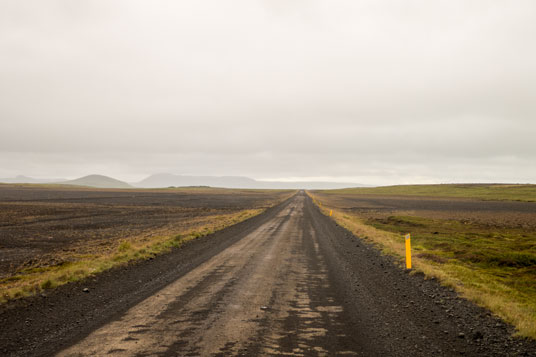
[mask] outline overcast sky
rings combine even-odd
[[[0,0],[0,178],[22,174],[38,177],[76,177],[95,172],[134,182],[156,172],[202,175],[242,175],[260,179],[317,179],[375,184],[460,182],[536,182],[536,1],[377,1],[251,0],[237,1],[88,1]]]

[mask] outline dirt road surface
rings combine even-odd
[[[204,238],[171,254],[140,265],[99,277],[89,287],[90,293],[84,292],[80,283],[59,290],[52,295],[14,306],[0,313],[3,330],[0,341],[6,355],[102,356],[290,355],[421,356],[536,356],[536,343],[511,337],[512,328],[432,280],[426,280],[420,275],[410,275],[379,254],[377,250],[352,235],[321,214],[308,197],[302,192],[264,214],[213,237]],[[39,310],[46,308],[61,315],[53,317]],[[6,323],[20,324],[8,330]]]

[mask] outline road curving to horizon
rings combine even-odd
[[[108,272],[90,282],[83,282],[60,288],[49,296],[33,298],[0,311],[0,320],[3,324],[0,341],[4,354],[16,356],[56,355],[61,356],[135,356],[285,355],[296,356],[332,355],[377,356],[536,356],[536,345],[533,341],[512,337],[513,329],[483,309],[458,297],[455,292],[420,274],[409,274],[368,244],[354,236],[321,213],[304,192],[299,193],[261,215],[220,232],[194,241],[171,253],[143,263]]]

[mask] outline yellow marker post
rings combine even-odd
[[[411,269],[412,268],[411,257],[411,244],[410,235],[409,233],[405,235],[405,239],[406,257],[406,267],[407,269]]]
[[[331,217],[333,212],[331,209],[330,212],[329,216]]]

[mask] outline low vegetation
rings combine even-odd
[[[53,266],[36,267],[20,270],[16,274],[0,280],[1,295],[0,302],[4,303],[10,300],[40,293],[44,293],[48,290],[67,283],[81,280],[112,268],[139,260],[151,259],[157,255],[179,247],[189,241],[209,234],[245,220],[261,213],[263,209],[248,209],[236,213],[213,216],[208,224],[194,230],[177,232],[173,235],[145,237],[143,239],[127,238],[118,242],[115,249],[110,252],[81,255],[76,259]]]
[[[468,198],[487,200],[511,200],[532,202],[536,202],[536,185],[520,184],[443,184],[439,185],[410,185],[388,186],[368,188],[353,188],[334,190],[328,190],[322,191],[322,193],[335,195],[348,194],[378,195],[424,196]]]
[[[521,226],[495,225],[456,219],[442,219],[419,216],[419,212],[400,214],[394,210],[391,215],[368,212],[364,214],[336,206],[330,198],[335,197],[338,190],[323,191],[322,195],[310,194],[326,215],[333,208],[333,219],[359,237],[374,243],[386,254],[392,255],[403,267],[405,250],[403,234],[411,233],[414,270],[423,272],[430,277],[436,277],[445,285],[453,287],[463,296],[488,309],[516,327],[519,335],[536,338],[536,233],[534,229]],[[520,197],[514,194],[508,198],[515,199]],[[491,197],[482,191],[481,196]]]

